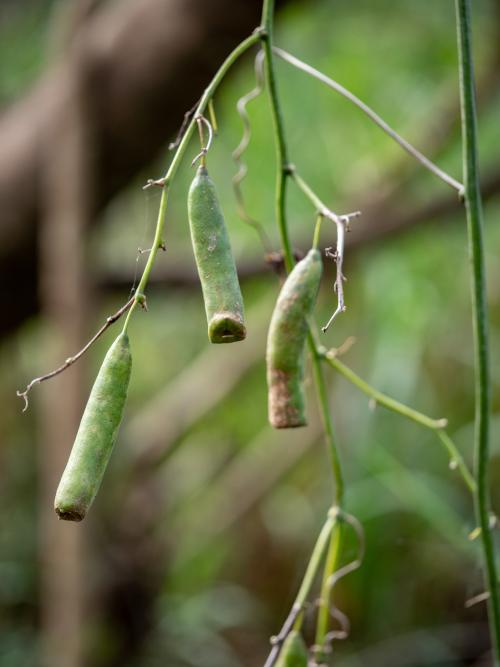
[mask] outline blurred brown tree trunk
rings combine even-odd
[[[39,246],[40,297],[53,353],[52,358],[46,360],[46,368],[55,367],[80,348],[87,332],[85,324],[88,286],[85,276],[83,254],[85,229],[89,220],[90,200],[87,141],[89,136],[80,75],[65,82],[70,93],[66,107],[56,115],[52,128],[44,138],[46,148],[42,189],[42,221]],[[80,420],[82,405],[82,389],[85,385],[85,363],[81,362],[46,384],[39,396],[41,409],[38,447],[39,455],[40,505],[39,528],[41,635],[42,663],[44,667],[78,667],[82,664],[81,651],[81,621],[84,573],[82,551],[85,547],[82,526],[67,522],[59,522],[53,510],[53,500],[58,481],[65,464]]]

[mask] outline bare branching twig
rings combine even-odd
[[[344,299],[343,284],[346,279],[342,269],[343,265],[345,242],[345,234],[349,227],[350,221],[360,216],[362,211],[357,211],[343,215],[339,215],[325,205],[304,179],[299,175],[294,165],[289,165],[289,173],[297,185],[315,207],[319,215],[331,221],[336,225],[337,231],[337,238],[336,249],[326,248],[326,255],[334,259],[337,267],[336,278],[334,285],[334,289],[337,294],[337,307],[327,324],[322,328],[322,332],[326,332],[330,325],[338,315],[346,310]]]
[[[138,296],[134,295],[117,311],[106,319],[106,321],[96,333],[85,345],[80,351],[73,356],[66,359],[62,365],[48,373],[41,376],[37,377],[30,381],[25,390],[16,392],[18,396],[23,398],[25,403],[23,413],[29,407],[28,395],[33,386],[52,378],[60,374],[77,361],[100,337],[113,323],[115,323],[131,306]],[[143,298],[143,306],[146,307],[145,301]]]
[[[334,222],[337,228],[337,241],[335,251],[330,247],[325,249],[326,256],[334,259],[336,266],[336,277],[334,285],[334,290],[337,295],[337,307],[327,323],[322,329],[324,334],[331,324],[338,315],[346,310],[344,299],[343,283],[347,280],[342,271],[345,245],[345,236],[347,224],[343,219],[335,216]]]
[[[345,245],[345,235],[349,230],[349,225],[351,220],[361,216],[361,211],[356,211],[351,213],[343,215],[334,220],[337,227],[337,240],[336,249],[326,248],[325,253],[328,257],[332,257],[336,263],[337,268],[336,275],[336,279],[334,285],[334,291],[337,293],[338,303],[337,307],[330,319],[322,329],[325,333],[338,314],[343,313],[346,309],[344,299],[343,286],[343,282],[347,280],[343,272],[343,264]]]

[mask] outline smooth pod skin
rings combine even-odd
[[[307,319],[311,314],[316,300],[322,273],[322,264],[320,252],[312,248],[305,257],[297,263],[289,275],[282,288],[273,313],[268,334],[266,359],[267,363],[268,403],[269,421],[274,428],[290,428],[303,426],[307,424],[304,412],[305,406],[303,387],[304,365],[304,350],[308,327]]]
[[[192,242],[199,276],[202,288],[207,318],[209,340],[213,343],[228,343],[243,340],[246,335],[244,320],[243,301],[229,239],[222,212],[220,208],[214,184],[208,174],[206,167],[200,166],[190,188],[188,198],[188,212]]]
[[[276,667],[308,667],[308,652],[304,641],[301,635],[298,631],[292,630],[286,638],[280,653]]]
[[[89,397],[70,456],[57,490],[55,501],[55,510],[61,520],[80,521],[84,518],[98,491],[112,451],[125,406],[132,361],[128,336],[122,333],[117,338],[108,351],[97,376]]]

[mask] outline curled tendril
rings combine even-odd
[[[238,214],[242,220],[254,228],[259,235],[262,244],[267,254],[271,252],[271,245],[270,240],[261,223],[256,220],[249,215],[246,209],[242,192],[241,184],[247,174],[248,169],[242,158],[244,153],[248,147],[251,137],[251,126],[247,108],[248,103],[258,97],[263,90],[264,82],[263,69],[264,53],[262,50],[257,53],[255,60],[255,67],[256,87],[240,98],[237,103],[236,108],[239,115],[241,117],[244,129],[242,139],[232,154],[233,159],[238,167],[238,171],[234,176],[232,180],[237,206]]]

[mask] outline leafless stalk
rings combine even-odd
[[[443,181],[456,190],[462,198],[464,191],[464,185],[442,170],[390,127],[378,114],[355,95],[336,81],[285,51],[277,47],[273,47],[274,53],[290,64],[303,71],[322,82],[343,96],[354,104],[362,111],[381,129],[422,165]]]
[[[29,404],[28,395],[33,386],[56,376],[64,371],[78,360],[98,339],[102,334],[126,312],[130,308],[137,297],[134,295],[117,311],[112,315],[108,317],[103,325],[78,353],[71,357],[67,358],[61,366],[44,375],[35,378],[29,383],[24,391],[16,391],[17,395],[23,398],[25,403],[23,412],[27,410]],[[143,301],[143,306],[146,307],[145,301]]]

